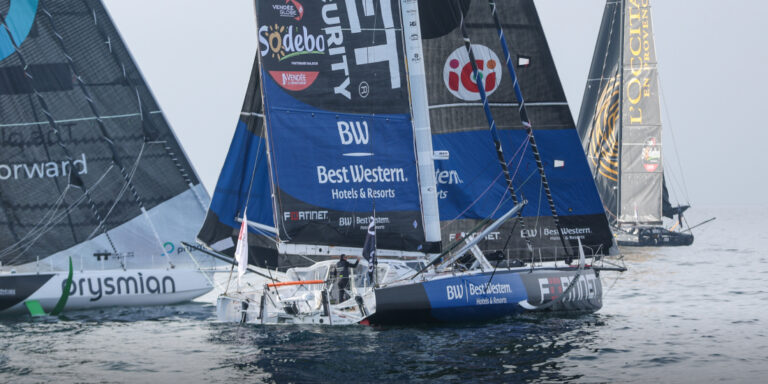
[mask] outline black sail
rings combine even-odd
[[[1,0],[0,5],[0,160],[0,261],[4,265],[18,265],[55,255],[89,257],[84,260],[86,268],[93,252],[134,255],[134,263],[147,255],[161,256],[173,253],[182,240],[191,241],[208,199],[207,195],[103,5],[99,1],[27,0]],[[63,265],[65,258],[57,258],[50,264]]]
[[[588,77],[578,121],[578,131],[606,211],[611,222],[616,222],[620,214],[619,197],[619,178],[620,101],[621,74],[620,70],[621,52],[622,10],[620,2],[607,1]]]
[[[662,145],[658,74],[649,2],[629,1],[607,1],[585,92],[578,124],[579,132],[607,212],[614,223],[657,224],[662,223],[663,189]]]
[[[554,222],[525,130],[521,122],[511,77],[505,66],[496,27],[487,1],[419,1],[424,37],[424,48],[434,149],[449,152],[449,159],[435,161],[443,242],[449,242],[461,238],[485,218],[497,218],[513,207],[499,168],[493,144],[471,68],[458,27],[463,12],[478,66],[481,72],[515,189],[528,203],[523,210],[526,232],[512,219],[480,244],[485,251],[499,250],[513,257],[531,258],[524,236],[529,237],[543,258],[562,257],[564,253],[558,231],[564,235],[569,247],[575,247],[577,237],[594,252],[607,252],[612,245],[612,236],[597,193],[533,0],[497,1],[498,11],[526,103],[560,223],[560,229]]]

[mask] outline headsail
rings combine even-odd
[[[483,73],[484,83],[516,190],[530,203],[523,209],[526,232],[512,220],[480,244],[484,250],[501,250],[513,257],[530,257],[524,236],[530,236],[536,248],[542,249],[542,257],[563,256],[562,244],[541,181],[526,133],[518,115],[519,106],[511,79],[504,65],[496,28],[487,3],[483,1],[421,1],[423,35],[434,37],[424,41],[430,93],[430,111],[435,151],[444,150],[450,152],[450,159],[435,161],[444,242],[452,241],[462,236],[484,218],[497,218],[513,207],[500,173],[480,101],[480,97],[458,27],[462,7],[478,65]],[[612,244],[612,237],[579,142],[578,136],[533,1],[515,0],[498,3],[502,27],[505,31],[536,138],[563,234],[576,255],[576,237],[595,252],[607,252]]]
[[[416,163],[400,17],[399,1],[379,0],[359,2],[306,2],[302,5],[275,6],[273,1],[257,1],[257,22],[259,30],[259,53],[275,211],[275,222],[281,243],[360,247],[364,243],[370,216],[376,217],[378,248],[411,251],[426,251],[420,204]],[[314,18],[303,15],[323,15]]]
[[[274,243],[274,224],[267,158],[267,147],[264,135],[264,122],[259,73],[258,58],[255,59],[243,105],[232,141],[215,189],[210,207],[203,225],[197,237],[199,241],[219,251],[232,254],[241,225],[240,221],[247,207],[250,222],[256,224],[249,226],[248,244],[255,249],[249,255],[252,264],[262,266],[266,264],[276,266],[276,249]]]
[[[202,216],[208,197],[101,2],[97,1],[30,0],[2,0],[0,4],[0,148],[0,260],[3,265],[18,265],[52,256],[49,263],[64,270],[69,255],[90,255],[96,252],[111,254],[133,254],[132,265],[141,265],[148,255],[160,257],[173,251],[182,240],[189,240]],[[96,258],[79,259],[81,267],[87,268]]]
[[[607,1],[579,118],[579,132],[604,203],[611,220],[618,223],[658,224],[662,222],[662,203],[663,177],[661,124],[658,89],[658,74],[649,2],[625,1]]]

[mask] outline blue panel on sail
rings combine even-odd
[[[274,227],[273,221],[267,161],[266,156],[266,144],[262,138],[247,129],[246,125],[243,121],[239,122],[217,184],[210,208],[218,217],[221,222],[235,228],[239,228],[240,224],[236,221],[236,217],[242,217],[242,210],[247,204],[248,220]]]
[[[449,220],[465,218],[480,219],[488,217],[498,218],[513,206],[506,191],[505,181],[497,165],[497,160],[487,131],[470,131],[433,135],[434,149],[450,151],[450,160],[436,161],[436,172],[440,201],[440,215],[442,220]],[[536,136],[551,189],[559,191],[553,196],[559,216],[601,214],[603,209],[592,180],[590,171],[578,144],[579,140],[575,130],[536,131]],[[508,130],[499,132],[516,190],[529,201],[522,213],[525,217],[551,216],[541,185],[534,159],[527,144],[527,134],[522,130]],[[487,147],[486,151],[477,149]]]
[[[399,1],[379,0],[374,8],[371,2],[337,2],[333,3],[307,2],[299,12],[289,12],[291,7],[275,7],[268,1],[258,3],[259,51],[265,116],[280,241],[296,243],[362,247],[370,215],[376,217],[377,243],[380,248],[417,251],[424,243],[418,184],[418,177],[403,47]],[[302,16],[321,14],[323,18]]]
[[[306,105],[299,109],[269,108],[269,117],[272,149],[275,153],[273,166],[279,178],[279,187],[282,192],[311,205],[339,211],[368,212],[375,208],[377,212],[419,210],[419,199],[411,121],[407,115],[368,115],[333,113],[323,111]],[[280,91],[271,79],[265,79],[265,90],[271,97],[270,105],[276,104],[276,100],[289,96]]]

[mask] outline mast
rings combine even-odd
[[[424,224],[425,238],[426,242],[440,244],[441,240],[439,212],[435,174],[431,128],[428,105],[427,81],[426,80],[419,11],[417,2],[409,0],[401,0],[401,13],[403,20],[404,36],[410,36],[405,45],[406,61],[409,74],[414,133],[416,143],[417,157]]]
[[[620,57],[618,73],[619,79],[619,93],[618,144],[618,156],[617,160],[618,164],[617,168],[618,172],[617,182],[616,215],[617,228],[621,226],[622,222],[621,218],[622,214],[621,210],[622,192],[622,167],[623,163],[622,159],[623,149],[623,110],[624,88],[624,42],[625,22],[624,18],[625,0],[620,0],[620,18],[621,22],[620,27],[620,42],[619,47]]]
[[[270,197],[272,204],[272,210],[275,232],[275,240],[279,248],[281,239],[280,238],[282,221],[279,216],[279,194],[277,190],[276,177],[277,177],[272,160],[272,145],[268,128],[269,120],[268,114],[264,113],[267,109],[267,100],[263,91],[258,93],[261,99],[262,111],[263,114],[261,128],[264,136],[268,173]],[[255,62],[257,72],[256,76],[259,80],[257,86],[261,88],[264,83],[262,55],[257,52]],[[254,17],[257,27],[259,24],[258,0],[254,1]],[[248,203],[247,198],[243,210],[246,209]],[[249,196],[251,191],[249,187]]]

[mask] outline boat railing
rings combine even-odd
[[[513,266],[521,264],[529,264],[540,265],[546,262],[565,263],[569,260],[574,261],[579,257],[573,255],[573,251],[567,252],[562,246],[554,246],[552,247],[536,247],[533,252],[525,248],[487,249],[484,250],[484,254],[488,257],[491,264],[494,265],[501,259],[505,262],[504,266]],[[598,260],[605,254],[603,245],[582,245],[585,254],[589,259]]]

